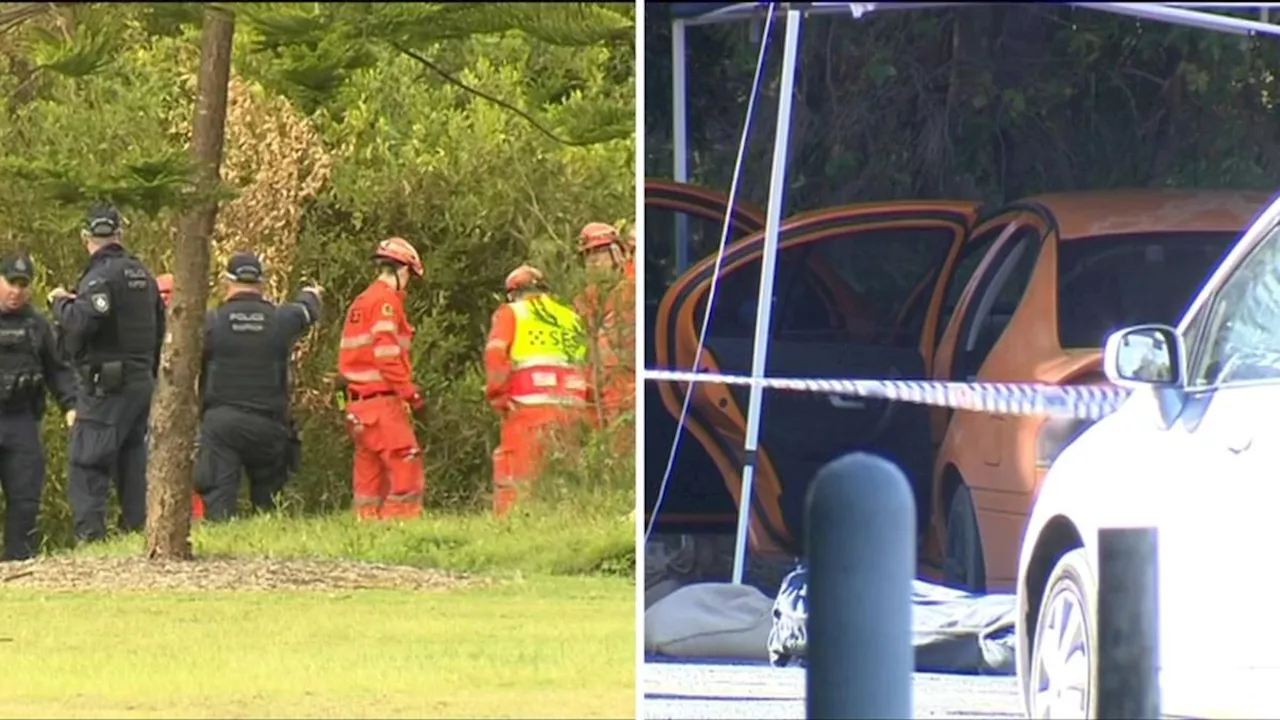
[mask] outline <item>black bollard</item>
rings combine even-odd
[[[1158,537],[1155,528],[1102,528],[1098,530],[1097,671],[1097,717],[1119,720],[1160,717],[1158,634]]]
[[[830,462],[819,471],[809,491],[806,506],[809,617],[808,621],[807,718],[824,720],[912,718],[913,712],[912,584],[916,567],[916,517],[911,487],[901,470],[887,459],[856,452]]]

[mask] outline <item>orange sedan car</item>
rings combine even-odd
[[[976,203],[961,201],[913,201],[860,204],[805,213],[786,219],[781,228],[766,375],[794,377],[851,377],[921,379],[927,377],[938,327],[947,312],[939,281],[975,264],[962,262],[962,248],[977,215]],[[765,391],[750,536],[753,552],[800,556],[803,534],[803,503],[808,485],[821,465],[849,451],[860,449],[884,454],[902,466],[917,493],[920,531],[927,527],[931,454],[929,412],[924,406],[836,395]],[[667,496],[718,481],[733,499],[720,505],[731,521],[740,494],[748,391],[744,387],[700,384],[694,389],[680,455],[693,451],[709,461],[697,474],[673,472]],[[724,255],[699,371],[749,375],[764,237],[759,231],[732,244]],[[691,369],[714,274],[715,257],[711,255],[680,276],[666,292],[653,321],[654,369]],[[652,382],[671,418],[679,417],[688,385]],[[647,456],[647,467],[662,472],[670,444],[665,443],[658,466]],[[655,484],[647,483],[646,510],[653,512]],[[674,509],[664,497],[659,527]]]
[[[979,216],[975,204],[961,201],[874,203],[806,213],[783,221],[767,374],[791,376],[1058,382],[1100,382],[1098,346],[1109,328],[1138,319],[1174,318],[1224,250],[1268,198],[1260,193],[1127,191],[1054,195],[1010,204]],[[814,471],[833,458],[860,449],[887,455],[903,468],[917,493],[924,574],[981,589],[988,571],[1015,557],[1022,523],[1034,495],[1035,475],[1082,427],[1074,423],[1037,418],[1003,417],[857,398],[766,391],[750,537],[753,553],[801,555],[803,500]],[[745,387],[697,386],[658,527],[674,521],[680,532],[730,531],[741,483],[747,400]],[[735,241],[724,257],[700,371],[748,374],[763,232]],[[714,258],[710,256],[674,280],[649,318],[650,368],[690,370],[710,288]],[[1139,293],[1105,283],[1118,272],[1109,263],[1147,263],[1158,279]],[[646,515],[651,515],[673,432],[658,444],[648,440]],[[675,383],[647,383],[662,405],[673,427],[689,387]],[[673,517],[672,495],[717,496],[715,523],[704,510]],[[700,457],[697,472],[680,471],[681,458]]]
[[[1101,348],[1111,330],[1142,323],[1174,323],[1227,250],[1271,198],[1267,194],[1231,191],[1135,190],[1044,195],[1014,204],[981,222],[967,244],[982,261],[962,289],[953,287],[943,293],[956,298],[955,311],[940,338],[932,369],[934,378],[976,382],[1102,383]],[[1023,530],[1042,477],[1058,453],[1090,423],[1080,421],[933,409],[934,438],[941,437],[933,472],[934,531],[929,554],[942,555],[941,580],[970,590],[1012,591]]]

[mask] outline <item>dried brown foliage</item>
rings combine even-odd
[[[316,129],[287,99],[269,94],[259,86],[234,75],[230,83],[226,142],[222,167],[222,182],[237,190],[237,198],[220,206],[212,256],[211,281],[216,283],[230,255],[241,250],[258,253],[268,271],[267,295],[284,299],[292,290],[286,270],[293,267],[302,220],[307,204],[322,191],[332,172],[333,161]],[[189,122],[183,118],[175,118],[175,129],[183,138],[190,138]]]

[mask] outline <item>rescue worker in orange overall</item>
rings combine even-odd
[[[581,319],[574,310],[548,295],[544,275],[539,269],[523,264],[505,277],[506,302],[493,313],[484,356],[487,377],[486,398],[502,419],[500,445],[493,453],[493,512],[499,517],[505,517],[520,497],[528,491],[540,473],[548,442],[557,439],[572,442],[577,426],[585,420],[591,392],[584,371],[586,344]]]
[[[361,519],[405,519],[421,516],[425,483],[422,453],[410,416],[422,413],[425,401],[412,379],[410,351],[414,331],[407,319],[403,302],[409,278],[423,278],[424,270],[419,254],[408,241],[395,236],[379,243],[373,256],[381,272],[375,281],[355,299],[346,315],[337,369],[344,385],[346,424],[355,445],[353,468],[353,509]]]
[[[174,278],[172,274],[167,273],[156,276],[156,281],[158,288],[160,297],[167,309],[170,306],[174,287]],[[193,520],[201,520],[204,516],[204,506],[203,501],[198,493],[193,492]]]
[[[605,427],[612,426],[634,408],[635,386],[634,348],[635,312],[634,260],[613,226],[605,223],[592,222],[584,226],[579,236],[579,251],[586,265],[589,285],[575,303],[583,316],[588,318],[588,334],[592,340],[592,379],[599,402],[598,420]],[[623,429],[619,436],[618,452],[631,453],[634,438]]]

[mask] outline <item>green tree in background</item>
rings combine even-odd
[[[857,21],[847,14],[808,16],[804,25],[794,108],[785,214],[861,201],[940,197],[1011,201],[1041,192],[1132,187],[1208,187],[1273,188],[1280,161],[1280,77],[1280,46],[1273,37],[1248,38],[1142,20],[1059,3],[1014,3],[874,14]],[[759,24],[732,23],[690,27],[687,36],[691,170],[695,181],[724,191],[730,180],[759,47]],[[646,175],[672,177],[670,16],[666,4],[650,3],[646,16]],[[764,87],[756,109],[740,197],[762,205],[767,200],[784,22],[775,22]],[[1258,11],[1241,9],[1228,14],[1258,20]]]

